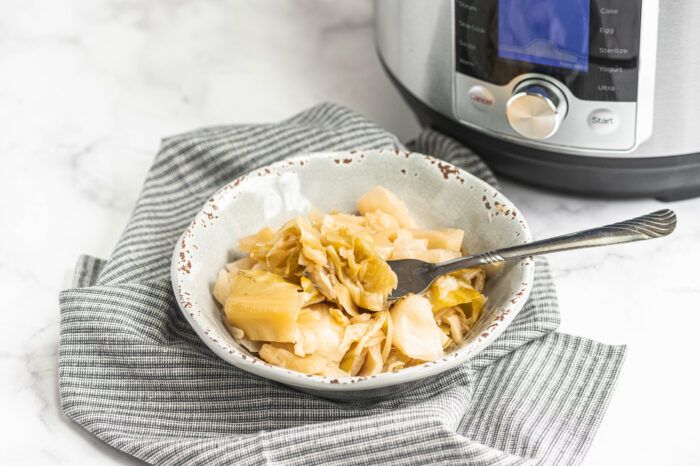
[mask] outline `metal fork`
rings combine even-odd
[[[394,260],[387,262],[398,277],[398,286],[392,292],[388,299],[396,299],[411,293],[417,294],[426,290],[438,277],[457,270],[532,256],[567,250],[608,245],[657,238],[669,235],[674,231],[677,221],[675,213],[667,208],[649,214],[613,224],[520,245],[463,257],[440,263],[430,263],[413,259]]]

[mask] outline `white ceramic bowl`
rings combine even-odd
[[[493,187],[457,167],[422,154],[385,150],[302,155],[265,167],[233,181],[215,193],[196,216],[175,247],[172,263],[172,282],[178,302],[185,316],[202,340],[220,357],[231,364],[250,373],[283,383],[301,390],[330,398],[350,400],[392,396],[410,389],[425,378],[437,375],[466,361],[495,340],[521,309],[528,297],[533,280],[534,264],[532,258],[507,264],[499,274],[487,283],[485,291],[488,299],[481,317],[459,348],[442,359],[396,372],[367,377],[331,378],[304,374],[273,366],[255,357],[235,342],[224,326],[221,313],[211,293],[219,269],[242,254],[235,250],[238,238],[255,233],[264,226],[278,227],[287,220],[307,213],[312,204],[325,211],[338,210],[353,213],[357,198],[377,185],[382,185],[403,199],[420,225],[425,228],[457,227],[465,230],[465,248],[474,253],[531,241],[531,237],[524,218],[514,205]]]

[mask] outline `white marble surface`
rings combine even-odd
[[[406,139],[417,132],[417,124],[381,70],[373,49],[371,5],[366,1],[108,1],[0,0],[0,213],[0,283],[4,318],[0,348],[0,404],[4,418],[0,425],[0,464],[110,464],[135,462],[85,433],[61,414],[57,394],[58,291],[68,285],[75,260],[81,252],[107,258],[123,228],[161,137],[202,125],[280,119],[321,101],[332,100],[355,108]],[[504,192],[522,208],[538,238],[604,223],[664,207],[675,208],[680,218],[678,231],[666,240],[551,256],[562,312],[561,330],[613,344],[627,344],[629,352],[616,393],[587,457],[586,464],[687,464],[699,462],[697,416],[700,412],[697,344],[700,325],[700,286],[696,270],[700,255],[700,199],[664,204],[652,200],[604,201],[564,196],[504,181]]]

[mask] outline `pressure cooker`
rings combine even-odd
[[[670,200],[700,195],[700,0],[375,0],[376,46],[383,66],[422,123],[466,143],[497,172],[508,177],[560,191],[608,197],[653,197]]]

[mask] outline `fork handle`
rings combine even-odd
[[[664,209],[649,214],[613,224],[537,241],[522,245],[505,248],[464,257],[436,264],[435,273],[440,275],[466,268],[494,263],[536,255],[568,250],[630,242],[651,239],[669,235],[675,229],[677,220],[674,212],[668,209]]]

